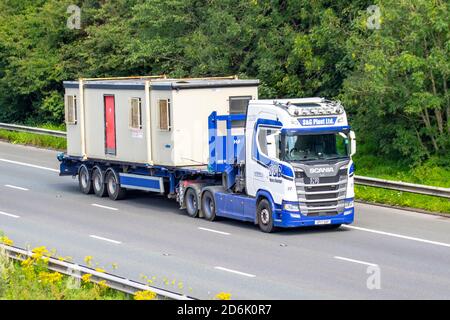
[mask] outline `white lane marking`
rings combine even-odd
[[[204,231],[206,231],[211,232],[224,235],[230,235],[230,233],[225,232],[211,229],[200,227],[197,228]]]
[[[0,211],[0,215],[8,216],[9,217],[18,219],[16,218],[20,218],[20,216],[4,212]]]
[[[114,211],[118,211],[119,209],[111,207],[101,205],[97,204],[92,204],[92,206],[105,209]]]
[[[347,225],[346,228],[354,229],[356,230],[374,233],[393,237],[409,240],[426,243],[440,246],[449,247],[450,247],[450,244],[446,243],[428,240],[420,238],[413,237],[392,233],[370,229],[360,227],[352,226]]]
[[[4,159],[0,159],[0,161],[15,164],[30,167],[45,170],[55,172],[59,172],[59,170],[54,169],[46,167],[35,165],[32,164],[15,161]]]
[[[29,189],[16,186],[7,184],[4,186],[12,189],[15,189],[23,191],[29,191]]]
[[[352,259],[338,256],[334,256],[335,259],[343,260],[345,261],[361,264],[371,266],[377,266],[377,264],[367,262],[359,260]]]
[[[244,276],[253,278],[257,276],[255,275],[246,273],[234,270],[221,267],[217,266],[216,265],[215,269],[227,272],[233,273]]]
[[[109,242],[116,244],[121,244],[122,242],[106,238],[94,235],[90,235],[90,237],[98,240],[101,240]]]

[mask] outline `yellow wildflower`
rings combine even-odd
[[[88,283],[92,280],[90,280],[92,276],[92,274],[84,274],[81,278],[84,283]]]
[[[112,266],[112,267],[115,271],[118,267],[118,264],[117,263],[113,263]]]
[[[62,279],[62,274],[61,274],[57,272],[50,273],[52,272],[40,272],[39,274],[39,278],[42,282],[44,284],[53,284],[61,281]]]
[[[218,293],[215,297],[215,299],[220,300],[231,300],[231,295],[230,293],[220,292],[222,293]]]
[[[92,256],[86,256],[84,259],[85,263],[89,266],[90,266],[93,258]]]
[[[1,236],[0,239],[0,243],[2,243],[6,245],[11,246],[15,243],[14,242],[6,236]]]
[[[103,280],[99,282],[98,281],[98,286],[99,284],[100,288],[105,289],[109,287],[106,281],[107,280]]]
[[[137,291],[134,296],[134,299],[137,300],[154,300],[156,297],[156,293],[155,293],[151,291]]]
[[[21,264],[22,266],[27,267],[31,266],[33,263],[33,259],[31,259],[30,257],[28,258],[27,259],[22,261]]]
[[[32,251],[33,255],[31,256],[35,259],[38,260],[44,256],[49,254],[49,252],[44,245],[40,247],[34,248]]]
[[[95,271],[102,273],[103,273],[107,272],[105,270],[100,268],[96,268]]]

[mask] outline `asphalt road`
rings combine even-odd
[[[58,177],[57,152],[9,144],[0,142],[0,229],[20,247],[45,246],[50,249],[56,249],[60,256],[71,256],[75,262],[82,264],[85,256],[93,256],[94,264],[118,275],[144,282],[143,276],[154,279],[153,285],[199,298],[210,299],[220,292],[230,292],[233,299],[450,299],[450,219],[441,217],[363,204],[356,204],[356,221],[351,227],[344,226],[338,230],[306,229],[284,230],[274,234],[263,234],[254,224],[224,220],[213,222],[190,218],[178,208],[176,202],[155,194],[136,192],[125,200],[116,202],[103,198],[81,194],[78,190],[78,182],[70,177]],[[113,262],[118,265],[117,271],[112,268]]]

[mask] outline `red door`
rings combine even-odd
[[[116,143],[115,120],[115,105],[114,96],[104,96],[105,120],[105,150],[106,154],[116,155]]]

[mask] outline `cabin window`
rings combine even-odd
[[[260,127],[257,135],[259,152],[268,157],[272,159],[280,159],[280,129],[268,128]]]
[[[75,95],[68,95],[67,97],[66,95],[65,116],[66,124],[70,125],[74,125],[77,124],[77,100]]]
[[[165,99],[163,100],[159,100],[158,104],[159,110],[159,129],[163,131],[170,131],[171,127],[170,110],[170,101],[169,99]]]
[[[132,129],[142,129],[142,116],[141,99],[139,98],[131,98],[130,101],[130,110],[129,127]]]
[[[250,96],[238,96],[236,97],[229,97],[229,111],[230,115],[237,114],[247,114],[248,103],[253,98]],[[241,127],[245,127],[245,121],[241,120],[237,121],[232,121],[232,128]]]

